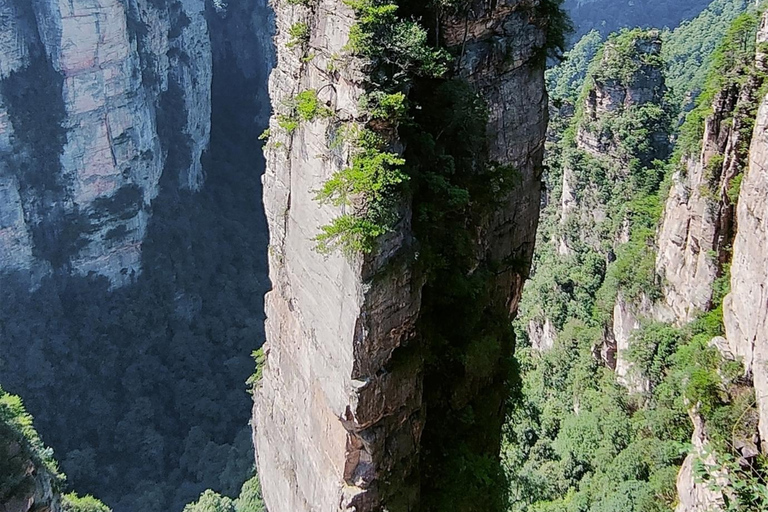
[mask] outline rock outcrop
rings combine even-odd
[[[583,115],[577,128],[576,143],[580,149],[599,158],[610,157],[620,161],[627,167],[631,158],[638,158],[646,166],[656,158],[663,158],[669,152],[669,140],[663,130],[649,132],[648,148],[641,154],[626,150],[622,134],[619,130],[607,128],[610,121],[618,116],[624,116],[629,111],[648,105],[661,106],[666,89],[661,60],[661,34],[657,31],[637,32],[627,41],[608,41],[603,48],[597,65],[587,79],[588,90],[583,107]]]
[[[430,503],[421,502],[426,436],[452,428],[436,419],[446,405],[440,397],[430,404],[427,398],[438,395],[425,377],[424,358],[429,348],[423,331],[425,282],[416,257],[418,240],[411,221],[411,206],[406,200],[400,210],[401,219],[392,233],[381,238],[375,251],[367,255],[319,254],[312,238],[341,212],[339,207],[315,202],[316,191],[336,172],[346,167],[351,159],[349,144],[329,145],[342,123],[357,123],[364,118],[360,105],[369,70],[366,61],[346,51],[350,30],[357,21],[354,12],[342,0],[320,0],[308,6],[283,0],[275,2],[278,61],[269,83],[275,115],[271,121],[265,178],[265,207],[270,228],[270,274],[274,288],[267,297],[267,326],[266,363],[256,396],[253,421],[258,466],[266,504],[272,512],[353,510],[363,511],[429,509]],[[489,281],[495,304],[507,318],[516,311],[522,284],[530,263],[538,214],[541,165],[547,109],[540,52],[545,43],[545,21],[535,12],[535,3],[519,0],[474,3],[473,18],[442,17],[440,32],[447,45],[465,48],[455,74],[465,79],[488,105],[487,152],[476,159],[516,166],[521,183],[477,226],[475,248],[477,266],[494,262],[500,269]],[[284,128],[295,95],[311,89],[334,115],[317,117],[290,130]],[[452,388],[459,408],[469,403],[491,383],[499,382],[501,351],[485,373]],[[483,441],[498,449],[504,394],[491,413],[477,412],[497,434]]]
[[[697,476],[697,465],[715,466],[717,462],[706,434],[704,421],[697,410],[691,410],[689,415],[694,426],[694,430],[691,441],[693,449],[686,457],[678,473],[676,482],[678,498],[678,504],[675,508],[676,512],[719,512],[725,510],[725,504],[722,492],[716,489],[718,485],[723,486],[727,481],[726,475],[719,473],[712,475],[716,482],[702,481]]]
[[[649,379],[636,369],[630,359],[629,354],[632,344],[633,333],[641,328],[641,320],[650,314],[651,304],[644,296],[639,307],[624,299],[620,292],[613,310],[613,322],[611,333],[613,343],[609,344],[615,348],[615,354],[611,356],[616,360],[614,368],[617,381],[624,386],[632,393],[648,393],[650,389]]]
[[[0,84],[0,189],[7,199],[0,206],[0,269],[39,275],[55,268],[85,275],[92,272],[108,277],[114,285],[126,284],[141,267],[141,248],[150,215],[150,202],[157,195],[164,169],[170,183],[195,190],[203,181],[200,157],[209,142],[212,59],[203,0],[168,1],[144,0],[10,0],[2,3]]]
[[[0,512],[59,512],[61,508],[61,497],[60,492],[63,485],[63,478],[57,471],[48,448],[45,448],[31,425],[32,419],[25,412],[19,398],[8,394],[0,387]]]

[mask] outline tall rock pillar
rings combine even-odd
[[[511,336],[497,342],[485,358],[467,351],[483,346],[470,340],[454,351],[452,364],[438,364],[446,355],[436,348],[434,328],[441,317],[460,323],[462,314],[440,309],[435,274],[425,269],[422,255],[428,242],[418,208],[423,205],[416,174],[398,209],[399,220],[369,254],[318,253],[315,236],[349,207],[317,203],[317,192],[336,173],[349,166],[355,151],[344,142],[345,125],[365,124],[364,95],[375,78],[369,62],[349,51],[349,38],[359,20],[350,3],[342,0],[275,1],[277,65],[269,81],[274,115],[270,124],[264,199],[270,231],[270,275],[273,287],[266,300],[266,359],[256,391],[253,423],[259,473],[270,512],[428,510],[445,483],[428,482],[438,461],[432,454],[458,433],[456,417],[485,392],[493,395],[477,413],[476,421],[486,423],[490,435],[469,446],[479,454],[497,461]],[[543,61],[547,18],[538,0],[473,1],[459,12],[436,12],[420,2],[399,2],[404,19],[419,19],[439,45],[452,51],[448,73],[439,80],[462,82],[483,103],[487,118],[483,149],[470,159],[514,175],[514,186],[501,185],[496,196],[466,206],[466,229],[471,246],[470,263],[458,273],[476,277],[485,291],[478,309],[485,318],[497,314],[503,331],[514,313],[531,261],[540,200],[541,168],[547,111]],[[430,87],[416,81],[407,91],[409,105],[427,105]],[[395,130],[389,134],[393,150],[411,159],[412,140]],[[316,98],[323,115],[295,116],[300,98]],[[452,383],[444,372],[460,359],[468,361]]]

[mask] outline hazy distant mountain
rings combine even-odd
[[[684,20],[693,18],[709,4],[711,0],[565,0],[564,6],[573,19],[576,30],[573,41],[577,40],[584,34],[593,29],[597,29],[604,35],[623,27],[649,26],[658,27],[674,27]]]

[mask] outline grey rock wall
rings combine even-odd
[[[752,374],[760,419],[759,429],[763,453],[768,452],[768,210],[768,97],[762,101],[757,118],[749,158],[749,166],[743,179],[737,210],[738,230],[734,243],[731,270],[731,291],[724,301],[723,307],[727,338],[732,353],[743,359],[747,371]]]
[[[0,77],[9,82],[31,74],[32,68],[62,82],[60,88],[48,89],[32,100],[23,94],[0,97],[0,151],[4,165],[0,169],[0,186],[11,200],[0,206],[0,271],[16,270],[39,276],[54,267],[84,275],[93,272],[108,277],[113,285],[125,284],[141,269],[141,247],[151,212],[150,205],[158,193],[169,149],[157,120],[162,98],[172,82],[179,86],[185,117],[182,130],[189,143],[189,155],[183,168],[175,169],[179,186],[197,190],[203,181],[200,157],[209,143],[212,60],[203,0],[157,2],[146,0],[5,0],[0,6]],[[62,142],[36,161],[36,147],[45,137],[21,117],[20,111],[32,119],[40,116],[35,110],[63,110],[59,120]],[[55,185],[41,187],[40,178]],[[24,166],[36,167],[22,172]]]

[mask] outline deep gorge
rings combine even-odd
[[[183,84],[171,78],[167,92],[160,96],[157,116],[160,146],[168,153],[156,198],[144,208],[151,213],[143,242],[141,268],[123,287],[114,288],[106,277],[73,275],[66,266],[66,254],[30,293],[25,271],[5,273],[0,282],[0,384],[8,391],[22,395],[36,425],[68,476],[68,486],[99,497],[117,512],[180,510],[208,487],[233,496],[252,473],[253,460],[249,422],[251,403],[246,384],[255,364],[249,354],[264,341],[263,295],[269,288],[266,265],[267,239],[260,180],[265,164],[258,139],[270,112],[265,83],[271,66],[270,14],[263,2],[234,6],[225,16],[209,4],[204,14],[209,25],[212,61],[210,143],[201,156],[204,183],[198,191],[178,185],[195,156],[184,130],[187,116]],[[36,152],[50,166],[57,167],[55,153]],[[110,204],[107,215],[134,215]],[[112,238],[118,239],[126,228],[116,228]]]

